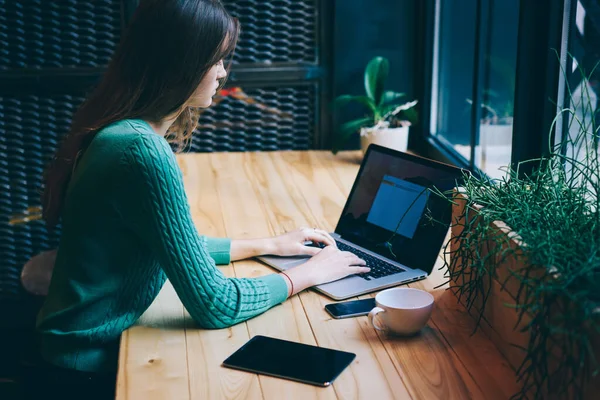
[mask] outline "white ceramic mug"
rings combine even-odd
[[[371,310],[368,316],[370,322],[375,329],[391,334],[400,335],[411,335],[416,333],[422,329],[426,324],[432,313],[434,298],[430,293],[422,290],[411,288],[394,288],[381,291],[376,296],[376,307]]]

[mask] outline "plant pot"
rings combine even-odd
[[[519,369],[525,358],[531,335],[528,325],[532,319],[530,314],[525,314],[519,322],[519,311],[511,306],[517,303],[522,277],[535,278],[554,279],[552,273],[544,273],[545,269],[531,267],[520,250],[525,247],[520,237],[507,225],[501,221],[495,221],[490,224],[490,228],[494,234],[494,239],[484,240],[477,243],[477,255],[483,259],[492,254],[495,265],[493,276],[482,279],[480,293],[489,293],[484,306],[481,295],[472,303],[469,313],[476,319],[481,318],[479,328],[487,334],[515,371]],[[461,287],[473,281],[474,273],[468,261],[455,256],[459,246],[464,246],[464,240],[460,238],[464,231],[466,221],[465,212],[466,196],[457,193],[454,199],[449,254],[455,259],[450,261],[451,284],[457,294],[456,287]],[[590,378],[585,387],[585,399],[596,398],[600,387],[600,376]],[[596,358],[600,358],[600,335],[589,330],[590,344]],[[560,304],[550,309],[550,315],[554,315],[565,304]],[[559,352],[555,347],[547,350],[550,359]],[[459,300],[466,307],[469,300],[463,295]],[[544,393],[543,398],[556,398],[552,393]],[[478,222],[476,213],[469,216],[470,220],[474,215],[474,228]],[[502,257],[498,251],[499,245],[506,256]]]
[[[408,151],[407,150],[409,127],[401,127],[397,128],[387,128],[381,129],[365,128],[361,128],[360,134],[361,148],[363,154],[365,154],[369,145],[372,143],[385,147],[386,147],[404,152]]]

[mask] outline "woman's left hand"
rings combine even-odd
[[[270,238],[272,251],[271,254],[281,256],[308,255],[317,255],[322,249],[318,247],[308,246],[303,243],[307,242],[311,242],[325,246],[332,246],[337,247],[334,239],[329,233],[323,230],[314,228],[300,228],[300,229]]]

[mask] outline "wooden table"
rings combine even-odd
[[[136,324],[122,335],[116,399],[215,399],[219,398],[358,399],[505,399],[517,391],[514,372],[489,339],[481,331],[473,334],[474,322],[449,291],[433,288],[444,280],[437,267],[428,279],[411,285],[428,290],[437,297],[432,318],[420,335],[409,339],[389,338],[376,332],[365,317],[337,320],[330,318],[323,308],[331,300],[320,294],[307,290],[255,318],[227,329],[205,330],[196,328],[168,281],[156,300]],[[331,231],[335,226],[359,167],[361,156],[358,152],[341,153],[335,156],[328,152],[302,152],[187,154],[178,157],[194,219],[199,231],[205,235],[249,238],[269,236],[304,226],[319,227]],[[256,334],[264,335],[357,353],[356,359],[328,389],[220,367],[222,361]],[[254,277],[274,272],[259,262],[246,260],[220,268],[229,277]]]

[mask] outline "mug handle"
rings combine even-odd
[[[375,307],[369,312],[368,317],[369,320],[372,326],[377,330],[381,332],[385,332],[387,328],[378,325],[374,320],[378,313],[385,312],[385,310],[379,307]]]

